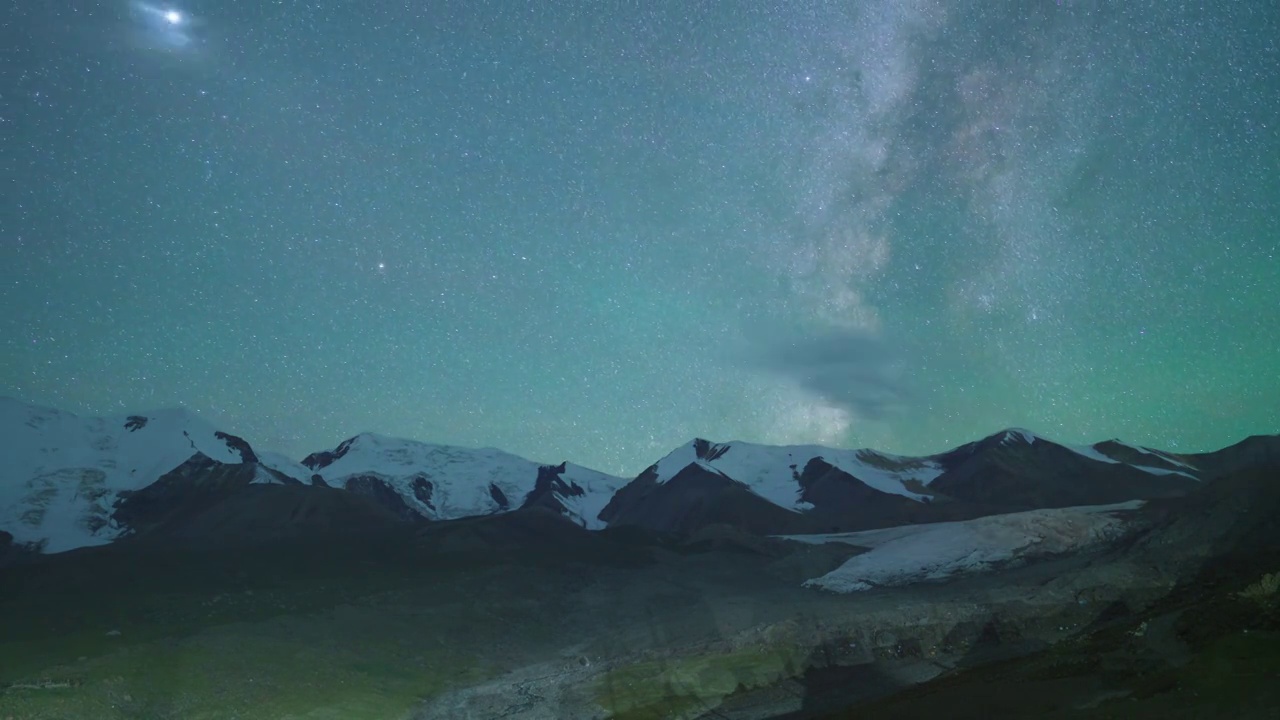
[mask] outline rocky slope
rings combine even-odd
[[[602,720],[611,717],[752,720],[882,717],[1028,717],[1105,718],[1143,717],[1271,717],[1275,708],[1273,678],[1280,677],[1280,656],[1273,650],[1280,631],[1280,595],[1258,580],[1280,569],[1280,468],[1257,467],[1214,479],[1182,497],[1151,502],[1150,507],[1036,511],[961,523],[981,541],[948,548],[960,534],[941,526],[870,531],[850,537],[806,538],[807,542],[858,542],[872,549],[808,583],[809,587],[862,584],[833,604],[827,591],[803,597],[760,592],[703,600],[717,633],[707,638],[685,628],[653,650],[633,635],[617,642],[631,650],[599,662],[573,663],[566,657],[535,664],[431,698],[414,717]],[[1014,553],[980,558],[988,572],[949,574],[950,583],[926,582],[948,563],[1003,548]],[[1044,554],[1007,565],[1036,531],[1043,535]],[[698,613],[698,602],[684,609],[667,599],[665,608],[688,616]],[[646,620],[655,626],[675,621],[656,610]],[[1248,655],[1220,642],[1252,642]],[[753,622],[734,622],[755,601]],[[876,554],[901,543],[890,562]],[[1206,670],[1217,674],[1210,684],[1197,680]]]

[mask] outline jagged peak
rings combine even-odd
[[[1018,442],[1024,443],[1030,445],[1038,441],[1050,441],[1025,428],[1012,427],[1005,429],[993,436],[999,438],[1000,442],[1007,444]]]

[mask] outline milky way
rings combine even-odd
[[[1117,436],[1173,450],[1201,450],[1280,428],[1280,176],[1280,11],[1263,3],[1203,9],[1162,4],[917,2],[789,3],[785,10],[744,10],[739,5],[566,3],[514,10],[504,3],[157,3],[68,1],[16,7],[0,112],[2,155],[0,393],[81,413],[108,414],[182,404],[261,446],[300,456],[364,431],[516,452],[631,475],[690,437],[867,446],[903,453],[931,453],[1011,425],[1071,443]]]

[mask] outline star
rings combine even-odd
[[[129,6],[140,46],[147,49],[171,52],[192,52],[197,44],[196,36],[192,34],[197,24],[196,19],[179,9],[171,6],[158,5],[140,0],[131,0]]]

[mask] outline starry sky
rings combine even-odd
[[[874,447],[903,454],[934,453],[1012,425],[1069,443],[1117,437],[1175,451],[1213,450],[1250,434],[1280,432],[1280,6],[1266,2],[891,0],[840,2],[557,1],[222,0],[10,2],[0,8],[0,393],[82,414],[112,414],[183,405],[257,446],[301,457],[364,430],[446,444],[498,447],[543,462],[566,460],[630,476],[689,438]]]

